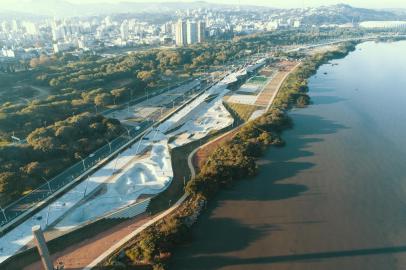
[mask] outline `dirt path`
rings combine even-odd
[[[270,82],[264,87],[263,91],[259,94],[255,103],[255,105],[260,106],[264,106],[268,111],[276,96],[284,81],[285,81],[289,74],[290,74],[301,64],[299,63],[293,62],[289,62],[284,64],[283,66],[283,70],[278,72]]]

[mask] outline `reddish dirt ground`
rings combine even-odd
[[[84,240],[63,250],[63,251],[52,254],[52,259],[55,263],[63,262],[65,270],[81,269],[86,266],[113,245],[127,235],[152,218],[152,217],[146,215],[142,215],[135,218],[131,219],[112,227],[108,230],[100,233],[93,237]],[[24,268],[24,270],[35,270],[44,269],[39,260],[37,262]]]
[[[196,168],[198,172],[202,166],[209,156],[215,151],[218,146],[227,141],[231,140],[234,135],[238,132],[238,129],[236,129],[231,132],[210,142],[203,147],[198,150],[193,157],[193,164],[195,168]]]

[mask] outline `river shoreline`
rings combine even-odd
[[[261,161],[259,175],[253,180],[243,181],[231,189],[221,192],[202,216],[193,231],[194,239],[193,243],[175,250],[170,269],[233,269],[256,270],[269,269],[282,270],[355,269],[403,269],[405,264],[404,247],[405,235],[404,194],[405,188],[402,162],[405,149],[402,138],[405,130],[404,125],[399,123],[400,118],[390,119],[397,115],[405,116],[400,109],[406,98],[401,90],[392,92],[400,97],[394,102],[392,96],[386,94],[386,85],[394,87],[395,83],[387,84],[388,79],[399,83],[406,80],[396,80],[402,73],[405,65],[395,65],[400,71],[386,65],[396,76],[384,78],[388,73],[373,78],[368,74],[375,74],[384,64],[393,61],[405,47],[388,44],[393,52],[385,52],[381,58],[376,56],[385,49],[384,45],[370,43],[362,46],[345,59],[331,62],[339,65],[324,65],[310,81],[311,96],[314,104],[303,110],[292,110],[290,114],[296,126],[283,134],[289,147],[269,150]],[[367,63],[363,70],[360,63]],[[367,52],[375,56],[363,56]],[[380,81],[387,83],[375,85]]]
[[[336,58],[345,56],[350,51],[354,49],[355,44],[351,43],[343,46],[337,51],[320,54],[307,61],[294,72],[289,75],[287,79],[281,87],[279,92],[270,111],[258,120],[255,120],[244,128],[243,134],[248,134],[253,132],[249,129],[256,130],[255,126],[259,124],[268,129],[275,135],[267,134],[269,142],[259,141],[259,147],[262,148],[272,144],[275,139],[279,139],[279,134],[291,125],[286,120],[286,113],[288,109],[295,105],[292,101],[299,105],[305,100],[306,104],[308,103],[307,93],[307,78],[314,74],[319,66],[328,61]],[[143,243],[147,240],[152,242],[154,246],[173,246],[174,243],[168,244],[164,244],[168,236],[157,239],[155,235],[160,234],[157,230],[162,231],[162,226],[169,222],[173,222],[173,218],[182,223],[170,228],[177,231],[169,233],[169,237],[179,239],[175,241],[183,242],[184,236],[180,236],[177,232],[185,225],[182,225],[184,218],[175,217],[181,212],[187,212],[186,209],[181,209],[172,217],[167,217],[163,223],[158,224],[153,228],[133,241],[133,245],[126,249],[125,253],[133,259],[143,261],[147,258],[138,256],[145,256],[146,251]],[[189,191],[192,195],[190,199],[185,203],[185,208],[193,212],[187,214],[198,215],[202,209],[201,205],[205,205],[205,201],[216,193],[219,188],[218,183],[211,187],[203,186],[199,183],[193,184],[193,180],[188,185]],[[164,267],[162,263],[166,261],[164,253],[158,254],[153,249],[148,260],[153,260],[152,264]],[[248,174],[242,173],[241,177],[251,176],[252,165],[249,160],[248,163],[241,163],[241,171],[247,170]],[[236,143],[246,140],[245,135],[237,134],[237,139]],[[258,141],[259,136],[265,134],[259,133],[253,137]],[[109,264],[117,260],[111,257]],[[233,148],[233,141],[229,147]],[[247,157],[254,161],[253,157]],[[194,179],[199,179],[199,175]],[[234,177],[230,177],[234,182]],[[216,159],[215,156],[210,158]],[[232,166],[230,170],[234,170]]]

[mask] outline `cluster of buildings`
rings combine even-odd
[[[96,52],[112,48],[131,47],[142,45],[186,46],[204,41],[212,37],[230,38],[235,35],[249,34],[260,31],[269,31],[289,27],[300,27],[300,21],[261,14],[231,9],[227,10],[198,8],[196,9],[178,10],[174,13],[164,15],[166,19],[162,20],[162,14],[151,15],[152,18],[145,19],[128,14],[58,19],[54,18],[34,18],[6,20],[0,21],[0,62],[5,62],[25,60],[44,54],[49,55],[56,53],[70,52],[78,54],[89,51]]]
[[[197,43],[200,43],[204,41],[206,36],[206,25],[204,21],[196,21],[188,20],[186,21],[181,19],[174,25],[175,31],[175,42],[177,46],[184,46]]]
[[[214,38],[225,39],[231,38],[235,35],[243,35],[266,31],[273,31],[281,29],[295,29],[307,27],[332,28],[349,27],[400,29],[406,28],[406,22],[400,21],[387,21],[355,22],[351,19],[344,18],[350,7],[343,5],[326,7],[280,10],[264,9],[250,10],[241,10],[237,7],[229,8],[207,8],[179,9],[173,12],[151,14],[146,17],[138,14],[120,14],[105,16],[78,17],[61,19],[38,17],[30,17],[0,21],[0,68],[3,63],[15,63],[29,60],[42,54],[51,55],[51,54],[68,52],[80,55],[85,52],[97,53],[102,52],[115,53],[115,49],[125,47],[132,48],[139,45],[168,46],[186,46]]]

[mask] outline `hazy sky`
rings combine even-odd
[[[406,0],[343,0],[339,1],[333,0],[206,0],[206,2],[222,3],[229,4],[238,4],[239,2],[242,4],[260,5],[284,8],[296,7],[313,6],[328,5],[340,3],[344,3],[352,5],[357,7],[376,8],[406,8]],[[69,2],[76,3],[91,3],[110,2],[108,3],[121,2],[118,0],[68,0]],[[142,2],[179,2],[176,0],[127,0],[125,1]],[[193,0],[184,0],[181,2],[193,2]],[[1,3],[4,0],[0,0]]]

